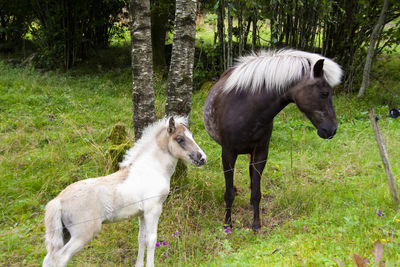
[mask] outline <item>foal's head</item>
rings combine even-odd
[[[327,82],[324,77],[323,69],[324,59],[320,59],[315,64],[312,70],[313,72],[313,76],[302,81],[293,96],[295,102],[298,107],[309,119],[316,128],[318,134],[321,138],[330,139],[335,135],[337,128],[337,121],[335,112],[332,101],[332,88]]]
[[[204,165],[206,162],[206,155],[202,150],[196,143],[193,138],[192,134],[185,125],[175,123],[173,116],[169,119],[167,131],[168,135],[168,149],[171,154],[177,158],[181,159],[187,162],[190,162],[198,166]]]

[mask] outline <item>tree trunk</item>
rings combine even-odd
[[[220,55],[221,60],[220,61],[221,69],[224,70],[226,69],[226,57],[225,42],[224,23],[224,13],[225,5],[224,0],[220,0],[219,3],[217,10],[217,17],[218,15],[217,21],[217,25],[218,37],[220,45],[220,49],[221,57]]]
[[[250,26],[252,19],[252,18],[250,15],[247,19],[247,23],[246,30],[244,34],[243,41],[243,49],[246,50],[248,35],[250,30]]]
[[[132,53],[131,51],[132,61],[133,87],[132,95],[133,107],[133,121],[135,136],[136,141],[141,137],[143,129],[149,124],[155,121],[154,95],[153,84],[153,74],[152,51],[151,33],[150,12],[150,0],[130,0],[131,39],[132,45]]]
[[[193,82],[193,72],[195,45],[196,0],[176,0],[176,6],[174,32],[173,44],[170,69],[169,70],[167,86],[167,97],[165,111],[167,115],[178,115],[189,116],[191,108],[191,102]]]
[[[367,55],[363,73],[363,78],[361,87],[358,94],[358,97],[360,97],[364,94],[366,89],[369,85],[369,78],[372,65],[372,61],[374,54],[375,43],[378,35],[378,32],[381,27],[384,23],[385,19],[385,16],[389,6],[389,0],[384,0],[384,2],[378,21],[373,30],[371,36],[370,43]]]
[[[243,36],[243,23],[242,8],[241,1],[239,0],[239,1],[237,0],[236,3],[237,8],[238,26],[238,56],[242,56],[243,48],[243,44],[242,40]]]
[[[254,52],[256,48],[257,32],[257,9],[258,8],[254,7],[252,30],[252,49]]]
[[[233,18],[231,12],[231,2],[228,2],[228,42],[227,61],[227,66],[228,68],[232,66],[233,59],[232,42],[232,22]]]

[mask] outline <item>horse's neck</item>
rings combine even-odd
[[[163,177],[169,182],[171,177],[175,170],[176,165],[178,160],[173,156],[171,154],[168,150],[167,136],[165,131],[165,133],[158,134],[156,142],[154,142],[146,149],[142,153],[132,165],[132,171],[142,173],[147,171],[158,174],[157,176]]]
[[[290,103],[292,102],[290,96],[286,94],[280,94],[273,92],[265,92],[260,95],[256,95],[252,96],[249,102],[257,106],[261,109],[258,114],[259,120],[263,123],[270,123],[276,115]]]
[[[289,88],[283,93],[275,96],[269,107],[270,111],[271,112],[273,117],[274,117],[289,104],[291,103],[295,103],[295,94],[303,87],[299,84],[295,84],[295,85]]]

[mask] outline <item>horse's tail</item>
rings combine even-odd
[[[46,247],[48,254],[52,254],[60,249],[64,246],[63,234],[62,215],[62,208],[60,200],[56,199],[52,199],[46,206],[45,218],[44,219],[46,231],[45,235]]]

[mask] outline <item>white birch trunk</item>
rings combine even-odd
[[[176,7],[174,31],[173,44],[170,67],[168,76],[167,89],[167,97],[165,111],[167,115],[178,115],[189,116],[191,108],[191,103],[193,84],[193,72],[195,45],[196,9],[196,0],[176,0]]]
[[[152,41],[151,43],[150,0],[130,0],[131,39],[132,47],[131,55],[132,57],[132,67],[133,83],[132,87],[133,115],[133,122],[135,135],[135,139],[138,140],[142,134],[142,130],[149,124],[155,121],[154,95],[153,82]]]

